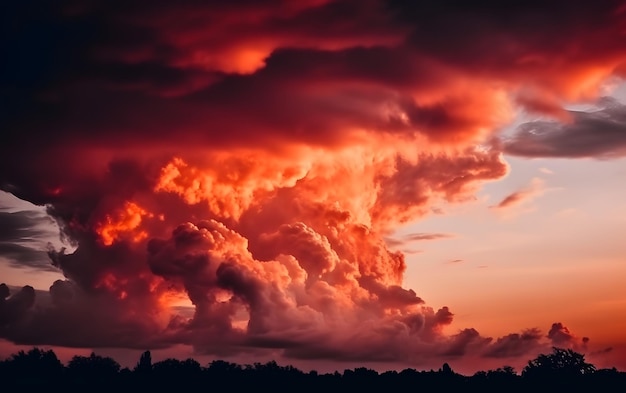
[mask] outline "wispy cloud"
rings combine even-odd
[[[16,211],[0,210],[0,257],[8,261],[11,266],[21,268],[30,268],[40,270],[57,272],[60,270],[52,265],[47,253],[49,248],[48,243],[60,243],[60,236],[58,228],[51,217],[40,209],[20,210]]]
[[[544,174],[551,175],[555,173],[554,171],[548,168],[543,167],[539,169],[540,172]]]
[[[503,210],[529,203],[536,198],[542,195],[546,192],[545,181],[540,178],[536,177],[531,180],[529,185],[508,195],[495,205],[490,206],[492,209]]]
[[[384,239],[390,247],[397,247],[404,246],[408,244],[416,242],[437,240],[451,238],[455,236],[454,234],[446,233],[412,233],[403,236],[399,238],[392,238],[388,237]]]
[[[504,151],[508,154],[529,157],[566,157],[575,158],[590,157],[604,159],[626,156],[626,106],[612,97],[605,97],[598,102],[599,109],[591,111],[569,111],[572,121],[568,122],[548,121],[536,121],[525,123],[519,126],[514,136],[504,142]]]

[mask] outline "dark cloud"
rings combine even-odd
[[[498,338],[488,349],[483,356],[501,358],[523,356],[543,348],[543,343],[541,342],[542,334],[538,329],[529,329],[519,333],[514,333]]]
[[[495,71],[511,77],[530,77],[537,78],[529,84],[539,86],[544,82],[552,89],[565,82],[568,77],[566,68],[585,61],[597,61],[613,59],[623,45],[612,37],[624,25],[619,10],[623,2],[616,0],[593,4],[574,4],[565,0],[547,2],[534,0],[509,4],[488,0],[475,1],[470,4],[457,0],[418,2],[399,0],[388,3],[401,20],[411,23],[413,30],[409,42],[435,57],[460,67],[478,72]],[[555,60],[565,58],[573,63],[564,66],[565,75],[558,76]],[[551,74],[557,77],[550,81],[545,79]]]
[[[504,151],[508,154],[527,157],[559,157],[580,158],[584,157],[603,158],[614,158],[626,155],[626,106],[611,98],[606,97],[598,103],[601,108],[593,111],[568,111],[571,117],[571,122],[543,121],[534,121],[520,125],[513,136],[504,142]]]
[[[11,266],[22,268],[34,268],[40,270],[45,270],[57,272],[59,271],[50,264],[47,251],[38,250],[38,249],[13,243],[0,243],[0,256],[7,259]]]
[[[0,332],[2,332],[6,326],[11,326],[25,318],[29,310],[33,305],[35,301],[35,290],[30,286],[25,286],[12,295],[10,294],[10,290],[6,284],[2,283],[0,286]]]
[[[592,352],[591,355],[602,355],[610,353],[613,351],[613,347],[607,347],[603,349],[600,349],[602,350]]]
[[[51,241],[59,238],[59,233],[53,219],[42,211],[30,210],[23,210],[14,212],[0,211],[0,257],[6,258],[13,267],[31,268],[58,272],[58,269],[52,266],[47,254],[48,248],[47,244]]]
[[[16,344],[33,345],[53,345],[75,347],[121,347],[141,349],[166,345],[154,339],[156,333],[153,312],[139,312],[129,313],[130,308],[134,307],[138,310],[151,305],[137,297],[123,299],[115,298],[103,292],[95,294],[84,293],[78,286],[68,281],[57,280],[48,291],[36,291],[31,287],[25,287],[2,303],[2,323],[0,327],[0,334]]]
[[[473,134],[477,127],[489,127],[492,122],[473,108],[491,109],[488,89],[477,95],[472,88],[455,92],[456,81],[468,78],[467,71],[476,73],[479,86],[485,77],[514,86],[525,83],[569,92],[571,83],[591,59],[618,64],[625,47],[613,38],[620,25],[615,12],[620,2],[609,1],[583,7],[564,2],[506,7],[487,1],[472,4],[395,1],[387,4],[374,1],[306,2],[297,7],[284,2],[225,6],[184,1],[173,8],[162,2],[127,2],[123,8],[108,2],[96,2],[80,7],[68,1],[51,3],[30,1],[7,4],[4,43],[8,52],[2,94],[7,146],[28,146],[32,153],[47,153],[60,137],[81,144],[87,139],[113,148],[139,142],[166,145],[185,134],[191,147],[195,142],[237,144],[261,143],[260,134],[318,143],[338,142],[334,129],[348,124],[382,131],[398,129],[411,133],[419,131],[437,140]],[[376,109],[384,103],[407,116],[377,116]],[[198,124],[211,124],[212,131],[197,131]],[[150,130],[151,142],[138,136]],[[21,157],[6,149],[12,162]],[[237,64],[251,58],[249,68]],[[449,91],[445,99],[437,86]]]
[[[466,355],[468,353],[475,353],[484,349],[492,340],[492,338],[486,337],[482,337],[478,331],[472,328],[466,328],[451,337],[451,341],[443,353],[443,355],[448,356],[458,357]]]
[[[558,323],[553,323],[547,335],[553,345],[554,346],[564,348],[571,348],[575,350],[581,350],[585,348],[589,340],[588,336],[580,338],[570,332],[570,330],[560,322],[556,322]]]
[[[0,211],[0,241],[6,242],[15,241],[31,241],[44,236],[49,235],[54,232],[50,228],[54,222],[52,218],[46,215],[43,211],[27,210],[12,212]]]

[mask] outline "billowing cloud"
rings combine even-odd
[[[570,332],[570,330],[560,322],[556,322],[558,323],[553,323],[547,335],[550,340],[554,346],[564,348],[570,348],[576,350],[582,350],[586,348],[589,338],[587,337],[578,338],[577,336]]]
[[[486,351],[485,356],[501,358],[523,356],[543,348],[541,347],[544,345],[541,341],[542,335],[538,329],[534,328],[535,329],[528,329],[520,333],[512,333],[497,339],[490,348]]]
[[[9,287],[3,282],[0,286],[0,331],[2,331],[5,326],[12,325],[24,318],[28,311],[33,305],[35,301],[35,291],[33,287],[29,286],[25,286],[16,293],[12,295]]]
[[[470,328],[462,329],[458,334],[452,336],[450,342],[445,350],[444,355],[449,356],[462,356],[471,353],[475,353],[483,349],[493,340],[490,338],[481,337],[480,333],[476,329]]]
[[[466,4],[364,0],[205,3],[127,2],[121,7],[107,1],[42,3],[36,12],[24,3],[12,2],[2,44],[6,54],[0,79],[0,126],[5,134],[0,149],[0,188],[46,208],[74,250],[50,249],[49,258],[68,280],[52,284],[49,304],[34,308],[28,289],[4,300],[2,336],[18,343],[77,346],[156,347],[187,343],[203,354],[278,353],[288,357],[417,362],[431,356],[451,357],[483,353],[496,345],[501,353],[516,353],[513,336],[494,341],[470,327],[451,335],[444,332],[454,315],[447,307],[433,308],[412,289],[403,288],[404,254],[390,249],[386,240],[399,224],[410,222],[450,204],[471,200],[484,182],[502,178],[509,170],[501,155],[512,150],[510,142],[498,143],[498,132],[513,119],[517,105],[547,114],[560,102],[595,98],[604,79],[621,73],[626,60],[625,43],[614,38],[625,28],[618,1],[598,2],[582,7],[563,1],[503,6],[489,1]],[[182,298],[193,304],[193,315],[175,312]]]
[[[3,305],[5,318],[0,329],[2,336],[18,344],[33,345],[55,345],[73,347],[120,347],[142,349],[148,347],[158,348],[165,346],[152,338],[160,326],[155,324],[155,307],[130,293],[126,299],[111,298],[112,295],[103,290],[96,293],[85,293],[73,282],[58,280],[50,288],[49,292],[36,291],[31,287],[25,287],[19,292],[7,299]],[[131,314],[133,308],[151,307],[151,311],[143,314],[144,319]]]
[[[578,351],[585,351],[590,338],[586,337],[579,338],[575,335],[565,326],[560,321],[552,324],[545,337],[548,341],[545,340],[542,332],[536,328],[527,329],[519,333],[512,333],[499,338],[484,351],[483,356],[497,358],[510,358],[529,357],[536,353],[549,351],[550,347],[569,348]]]

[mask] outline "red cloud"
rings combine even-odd
[[[299,2],[199,4],[131,1],[123,6],[97,1],[78,8],[64,2],[45,4],[38,14],[16,2],[8,28],[7,56],[0,82],[0,127],[6,132],[0,150],[0,188],[47,208],[76,248],[75,252],[50,251],[51,262],[68,278],[50,287],[50,305],[34,309],[28,288],[3,301],[1,335],[18,343],[82,346],[161,347],[179,343],[192,345],[199,351],[228,354],[238,351],[279,351],[291,357],[417,361],[427,357],[490,353],[494,356],[526,352],[526,337],[508,336],[494,343],[470,328],[448,337],[442,329],[453,321],[447,306],[434,312],[415,291],[401,287],[406,266],[403,254],[389,250],[384,240],[398,224],[419,218],[441,204],[468,201],[482,182],[500,178],[508,172],[501,151],[527,152],[535,137],[518,136],[517,146],[496,144],[497,132],[512,119],[516,104],[554,115],[558,102],[594,98],[603,80],[624,70],[626,48],[620,34],[625,27],[614,0],[578,6],[564,1],[500,5],[484,1],[469,6],[452,2],[314,1]],[[169,302],[186,295],[194,306],[193,316],[176,313]],[[519,194],[504,200],[503,205],[514,203]],[[550,147],[552,138],[539,141]]]

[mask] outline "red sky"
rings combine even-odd
[[[5,132],[0,147],[0,187],[4,192],[1,214],[0,249],[4,285],[0,305],[0,333],[3,354],[21,345],[134,354],[147,348],[177,357],[183,347],[195,357],[227,358],[243,362],[272,359],[318,369],[368,364],[381,368],[434,368],[447,361],[463,370],[521,364],[554,345],[582,351],[601,365],[626,367],[625,320],[616,316],[626,309],[622,279],[606,285],[617,290],[599,300],[613,304],[594,309],[607,318],[591,323],[576,323],[589,331],[573,332],[562,317],[582,321],[582,315],[536,298],[522,320],[496,300],[510,298],[513,306],[544,273],[524,270],[520,290],[506,289],[496,276],[448,275],[493,292],[488,303],[464,284],[452,285],[421,262],[413,244],[450,244],[455,256],[434,247],[421,260],[446,255],[446,268],[462,267],[479,247],[493,248],[498,239],[484,238],[467,248],[457,234],[477,231],[495,215],[516,224],[514,235],[492,229],[504,246],[542,231],[519,216],[539,208],[550,209],[549,196],[567,188],[548,179],[563,164],[562,175],[581,163],[592,172],[604,161],[615,178],[624,178],[622,158],[626,155],[626,110],[618,92],[626,72],[626,4],[622,1],[583,2],[553,1],[498,2],[369,0],[122,2],[24,1],[2,6],[2,45],[5,59],[0,76],[0,126]],[[626,250],[610,238],[608,218],[598,227],[608,245],[584,262],[597,274],[606,262],[620,278]],[[544,266],[562,267],[563,256],[546,247],[526,250],[528,258],[545,260]],[[495,254],[504,268],[529,268],[514,254]],[[541,291],[579,293],[573,281],[541,286]],[[561,177],[573,196],[585,194],[577,185],[598,179],[581,176],[571,180]],[[625,189],[606,179],[595,191],[626,196]],[[493,310],[471,319],[448,300],[471,303],[467,310]],[[424,281],[439,304],[410,284]],[[612,217],[626,216],[626,207],[611,201]],[[65,245],[45,242],[59,227]],[[529,162],[542,162],[534,176],[525,176]],[[590,294],[601,289],[601,281],[585,286]],[[473,213],[452,214],[464,206],[473,206]],[[503,198],[488,201],[487,190]],[[606,204],[593,212],[603,218]],[[626,229],[623,219],[610,228]],[[613,320],[615,328],[598,328]]]

